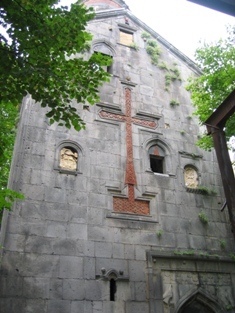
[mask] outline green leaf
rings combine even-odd
[[[204,122],[225,99],[235,88],[235,57],[234,34],[234,27],[231,27],[228,31],[228,35],[227,39],[216,42],[212,44],[208,44],[206,43],[196,50],[196,60],[203,73],[200,77],[190,77],[187,88],[191,93],[192,102],[195,107],[195,113],[198,117],[200,122],[203,124]],[[235,133],[235,114],[226,123],[225,131],[228,141]],[[207,150],[212,148],[212,140],[205,135],[200,140],[198,144],[201,147]]]

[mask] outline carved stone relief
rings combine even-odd
[[[68,147],[65,147],[61,149],[60,156],[60,168],[66,169],[68,170],[72,170],[76,171],[77,169],[77,165],[78,155],[77,151],[73,149]]]
[[[188,166],[186,168],[185,166],[184,172],[184,176],[185,186],[189,188],[197,188],[198,186],[198,175],[197,171],[192,167]]]

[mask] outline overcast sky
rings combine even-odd
[[[144,22],[186,55],[193,59],[194,53],[199,44],[200,40],[208,42],[213,41],[226,36],[226,24],[235,25],[235,18],[231,16],[194,4],[186,0],[126,0],[126,2],[133,14]]]

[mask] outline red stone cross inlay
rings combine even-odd
[[[102,109],[99,113],[99,117],[106,119],[110,119],[123,122],[126,122],[126,147],[127,155],[125,177],[125,183],[128,187],[128,198],[123,198],[116,196],[113,197],[113,210],[116,212],[125,213],[140,214],[149,215],[150,212],[149,207],[149,201],[145,200],[136,200],[134,194],[134,186],[137,185],[133,159],[133,154],[132,131],[132,123],[138,125],[154,129],[158,126],[155,121],[146,120],[137,118],[131,116],[131,91],[128,87],[125,90],[125,101],[126,115],[124,115],[108,112]]]

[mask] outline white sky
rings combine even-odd
[[[200,46],[199,42],[200,40],[208,42],[215,41],[226,36],[226,25],[235,25],[235,18],[231,16],[197,5],[185,0],[124,0],[129,7],[133,14],[144,22],[177,48],[189,57],[193,59],[196,48]]]

